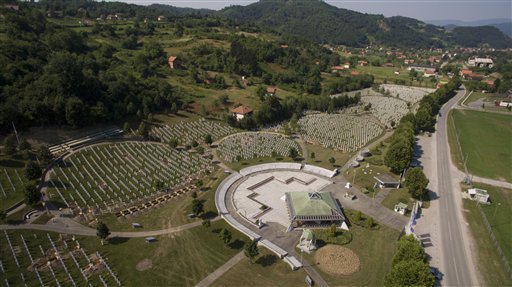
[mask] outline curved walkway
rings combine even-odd
[[[84,236],[96,236],[96,229],[90,228],[82,225],[68,218],[58,218],[56,224],[49,223],[45,225],[33,224],[7,225],[0,225],[0,230],[37,230],[46,231]],[[187,224],[178,226],[160,230],[143,231],[133,232],[111,232],[111,237],[134,238],[162,235],[170,234],[193,228],[202,225],[201,220]],[[215,221],[222,219],[220,217],[216,217],[210,220]]]

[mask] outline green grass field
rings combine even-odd
[[[325,148],[320,145],[306,144],[306,148],[308,153],[308,158],[307,163],[325,168],[331,170],[336,167],[340,167],[344,165],[350,158],[354,154],[352,153],[337,151],[331,149]],[[328,161],[331,157],[335,158],[334,166]],[[311,158],[311,154],[313,151],[315,154],[315,158]]]
[[[296,271],[292,271],[289,265],[280,259],[274,254],[263,247],[259,247],[260,255],[250,263],[249,259],[245,258],[215,281],[211,286],[291,286],[303,286],[306,275],[304,269],[300,269]]]
[[[512,263],[512,221],[510,220],[512,217],[512,190],[479,183],[473,183],[474,187],[483,189],[488,191],[492,205],[481,205],[482,208],[491,226],[492,230],[504,253],[508,261]]]
[[[411,81],[409,76],[409,72],[407,69],[403,69],[399,67],[391,67],[369,66],[357,66],[355,69],[360,72],[374,75],[376,82],[382,83],[386,80],[388,84],[394,83],[395,80],[400,80],[405,81],[409,85],[415,86],[426,87],[430,88],[435,87],[435,83],[433,83],[427,78],[423,78],[421,82],[415,81]],[[395,71],[399,71],[399,75],[395,74]]]
[[[512,286],[512,280],[507,272],[484,224],[480,211],[478,210],[474,201],[467,200],[463,200],[464,213],[474,239],[475,244],[477,248],[478,268],[487,286]],[[497,240],[505,240],[505,244],[499,242],[503,250],[507,255],[510,261],[510,233],[512,229],[510,225],[511,211],[510,213],[511,191],[499,191],[495,188],[478,184],[477,187],[488,188],[492,200],[494,196],[497,202],[505,198],[509,205],[507,207],[503,201],[496,215],[496,223],[492,228]],[[495,212],[495,206],[493,203],[490,207],[481,205],[492,226],[493,217],[489,218],[489,214]]]
[[[449,137],[452,156],[454,162],[458,165],[459,169],[463,170],[463,162],[460,150],[457,145],[456,134],[458,133],[463,155],[468,155],[467,164],[469,172],[479,176],[497,179],[512,182],[512,172],[511,168],[512,164],[512,117],[508,115],[463,110],[453,110],[450,114],[454,121],[455,128],[450,118],[449,123]]]
[[[98,248],[108,259],[111,267],[115,269],[122,278],[122,282],[128,286],[193,286],[228,260],[241,250],[247,238],[223,221],[212,222],[210,229],[201,226],[174,234],[157,237],[157,242],[149,244],[145,242],[144,238],[134,238],[128,239],[120,238],[114,239],[107,245],[99,246],[99,238],[91,237],[81,241],[81,245],[87,249]],[[232,241],[228,246],[224,245],[218,234],[221,228],[228,228],[232,233]],[[153,267],[144,271],[137,271],[136,264],[145,259],[150,259]]]
[[[408,210],[412,210],[415,200],[411,198],[411,196],[407,188],[402,188],[398,189],[392,189],[389,194],[385,197],[381,204],[386,207],[392,210],[393,210],[395,205],[400,202],[406,203],[408,206]]]
[[[381,286],[385,276],[389,272],[393,255],[395,250],[399,232],[384,226],[380,226],[380,228],[375,230],[370,230],[353,224],[349,229],[353,236],[351,243],[342,246],[349,248],[358,255],[361,263],[361,270],[349,276],[335,276],[327,274],[316,267],[315,267],[330,286]],[[308,255],[304,252],[304,257],[314,266],[316,264],[312,255]]]

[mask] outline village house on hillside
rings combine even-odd
[[[170,68],[173,69],[179,69],[181,65],[181,61],[180,60],[177,56],[173,56],[171,55],[168,59],[168,63]]]
[[[246,117],[252,115],[253,111],[252,109],[247,106],[243,105],[241,105],[237,107],[232,109],[231,111],[233,115],[233,116],[237,121],[241,120]]]
[[[270,87],[270,86],[266,88],[266,96],[275,96],[277,91],[277,88],[275,87]]]
[[[476,57],[472,58],[469,58],[467,64],[472,67],[485,67],[492,68],[493,66],[493,60],[489,58],[481,58]]]

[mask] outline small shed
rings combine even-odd
[[[395,205],[394,210],[394,211],[399,213],[403,215],[406,213],[408,207],[407,204],[400,202],[399,203]]]
[[[361,150],[360,152],[360,156],[367,157],[371,155],[371,154],[370,150],[366,148],[366,149]]]
[[[400,186],[400,181],[391,176],[387,174],[382,175],[374,176],[374,179],[376,179],[380,188],[399,188]]]
[[[474,200],[478,201],[482,203],[488,203],[489,201],[489,195],[486,190],[475,188],[471,188],[473,189],[468,189],[468,193],[471,199]]]
[[[146,243],[152,243],[157,241],[158,240],[154,237],[146,237],[145,240]]]

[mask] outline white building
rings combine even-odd
[[[468,193],[470,198],[473,200],[480,201],[478,202],[484,203],[488,203],[489,201],[489,195],[486,190],[475,188],[471,188],[473,189],[468,189]]]
[[[493,66],[493,60],[489,58],[481,58],[476,57],[472,58],[469,58],[468,61],[468,66],[469,66],[476,67],[474,66],[481,67],[485,67],[492,68]]]

